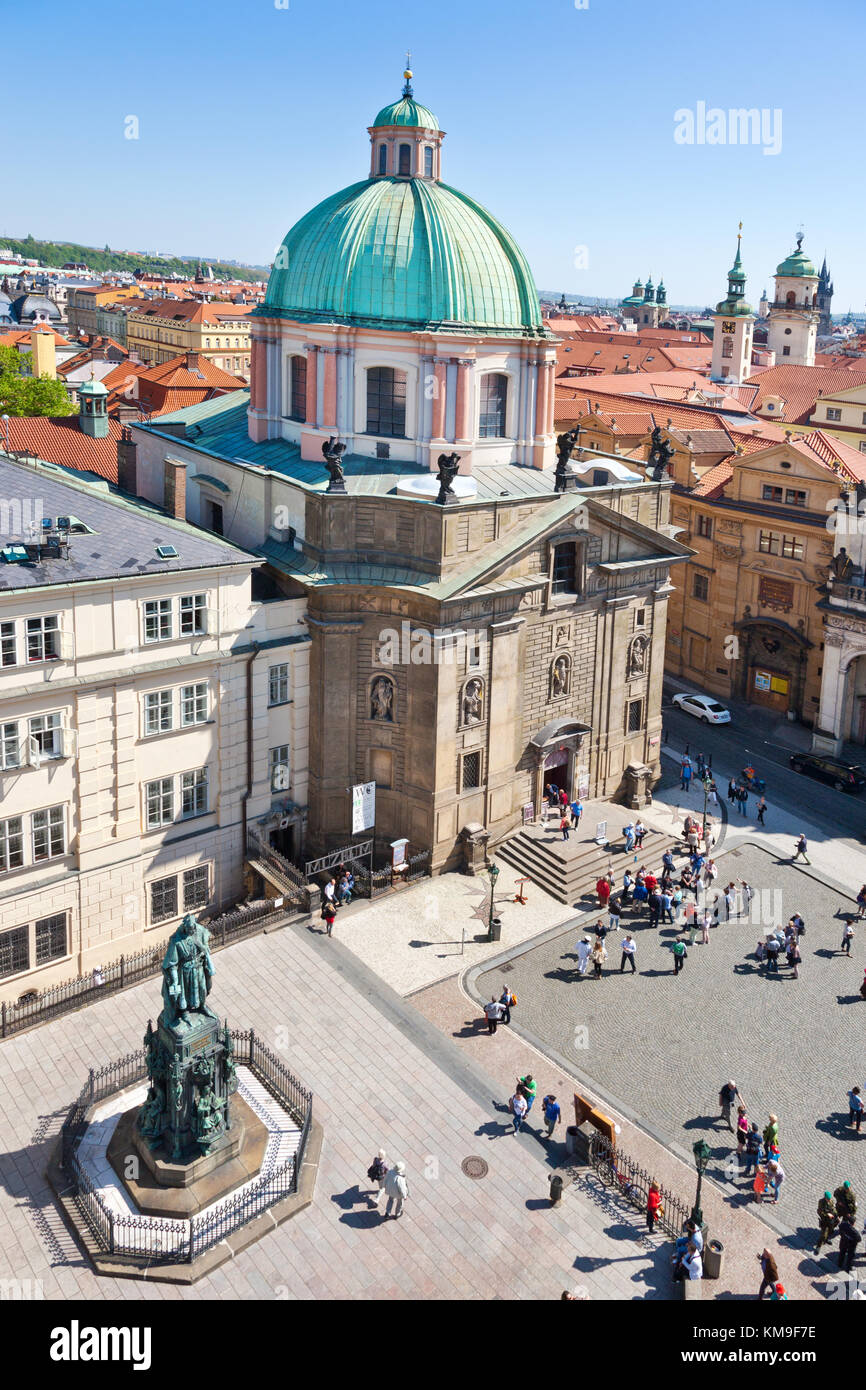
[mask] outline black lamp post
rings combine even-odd
[[[702,1182],[703,1176],[708,1166],[711,1155],[711,1149],[703,1139],[693,1144],[693,1151],[698,1178],[695,1202],[690,1219],[700,1228],[703,1226],[703,1214],[700,1206]]]
[[[702,832],[704,853],[707,853],[707,801],[712,782],[708,771],[702,783],[703,788],[704,798]]]
[[[495,887],[500,871],[498,867],[495,863],[491,863],[488,870],[490,883],[490,899],[488,925],[488,941],[493,941],[493,927]]]

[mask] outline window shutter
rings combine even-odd
[[[31,736],[25,740],[25,764],[37,768],[41,765],[41,752],[37,740]]]
[[[61,730],[61,757],[76,757],[78,749],[78,738],[77,731],[64,726]]]
[[[75,650],[73,634],[66,630],[61,630],[59,635],[60,639],[60,654],[63,659],[69,660],[74,658]]]
[[[205,632],[208,634],[216,634],[218,627],[218,610],[210,607],[205,610]]]

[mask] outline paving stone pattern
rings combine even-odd
[[[519,1024],[666,1137],[688,1151],[697,1139],[706,1138],[714,1152],[709,1174],[724,1184],[733,1146],[718,1116],[717,1096],[722,1082],[733,1076],[747,1102],[749,1116],[763,1128],[770,1110],[779,1115],[781,1158],[787,1181],[773,1217],[808,1237],[814,1233],[815,1203],[823,1190],[849,1178],[866,1207],[866,1128],[860,1138],[847,1125],[847,1091],[854,1083],[865,1087],[863,1037],[866,1003],[857,994],[866,964],[866,922],[857,928],[851,959],[838,953],[843,927],[837,913],[850,910],[850,902],[809,875],[756,847],[745,846],[718,857],[719,883],[743,877],[757,889],[778,890],[781,898],[768,900],[783,922],[797,909],[806,921],[799,980],[783,962],[778,975],[768,975],[753,956],[761,925],[736,920],[711,930],[710,946],[693,945],[680,977],[674,977],[670,945],[676,933],[670,925],[651,931],[645,916],[635,921],[638,975],[619,974],[620,954],[617,935],[607,937],[608,969],[602,981],[577,977],[574,946],[583,931],[577,929],[515,957],[507,978],[519,1001]],[[502,986],[500,968],[477,978],[479,998]]]

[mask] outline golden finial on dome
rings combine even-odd
[[[404,72],[405,83],[402,94],[404,98],[410,98],[414,95],[411,85],[411,81],[413,74],[411,67],[411,52],[407,51],[407,55],[406,68]]]

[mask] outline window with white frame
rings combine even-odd
[[[0,624],[0,666],[13,666],[17,664],[17,650],[16,625],[14,621],[5,621]]]
[[[21,867],[23,863],[23,817],[17,816],[0,821],[0,872],[5,872]]]
[[[206,814],[208,810],[208,768],[181,773],[181,819],[185,819]]]
[[[30,750],[38,758],[58,758],[62,756],[62,717],[59,712],[32,717],[29,721]]]
[[[173,728],[173,693],[171,689],[166,689],[147,693],[144,698],[144,727],[145,737],[169,731]]]
[[[183,878],[183,905],[184,911],[192,911],[202,908],[207,905],[209,898],[209,865],[202,865],[184,871]]]
[[[31,819],[32,833],[33,861],[37,862],[62,856],[66,852],[65,837],[65,810],[62,805],[49,808],[34,813]]]
[[[60,658],[60,631],[58,614],[30,618],[26,619],[27,651],[28,662],[40,662]]]
[[[208,717],[208,685],[206,681],[188,685],[180,687],[180,721],[182,727],[188,727],[206,722]]]
[[[207,630],[206,594],[184,595],[180,599],[180,629],[181,635],[191,635],[204,634]]]
[[[155,924],[178,915],[177,890],[177,876],[171,876],[150,883],[150,894],[151,922]]]
[[[169,640],[173,637],[172,612],[172,602],[170,598],[145,601],[144,605],[144,643],[151,643]]]
[[[280,745],[269,750],[269,779],[272,792],[286,792],[289,787],[289,745]]]
[[[16,720],[0,723],[0,769],[6,770],[20,767],[20,753],[18,724]]]
[[[173,777],[155,779],[145,784],[146,824],[148,830],[156,829],[172,823],[174,819],[174,798]]]
[[[289,699],[289,667],[286,662],[269,668],[269,688],[268,701],[270,707],[287,703]]]

